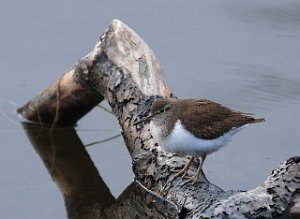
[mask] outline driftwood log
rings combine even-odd
[[[69,70],[56,82],[22,107],[17,110],[24,118],[33,122],[45,125],[52,125],[51,140],[56,130],[52,127],[73,125],[104,98],[108,101],[114,114],[118,119],[127,148],[132,158],[135,181],[116,201],[105,189],[100,189],[102,181],[97,178],[96,170],[92,166],[91,177],[80,173],[77,180],[72,180],[77,177],[53,177],[65,198],[70,218],[213,218],[300,218],[300,157],[295,156],[280,164],[257,188],[247,191],[225,191],[208,181],[204,174],[193,186],[179,178],[174,179],[174,174],[171,170],[181,168],[189,159],[164,152],[153,141],[149,131],[149,124],[134,125],[135,122],[148,115],[151,104],[156,98],[164,98],[173,96],[165,81],[162,67],[152,51],[134,31],[118,20],[113,20],[110,26],[98,41],[93,51],[82,59]],[[84,177],[91,180],[95,192],[91,201],[86,201],[90,195],[77,188]],[[46,157],[50,154],[37,149],[51,174],[57,174],[61,168],[50,161],[55,159]],[[54,145],[67,153],[77,142],[70,141]],[[193,162],[191,170],[192,174],[196,172],[197,161]],[[39,145],[37,138],[29,137],[35,146]],[[77,214],[70,213],[69,208],[77,208]],[[32,131],[26,132],[32,136]],[[107,197],[107,203],[102,199]]]

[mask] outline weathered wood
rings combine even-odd
[[[97,44],[94,50],[89,57],[90,62],[88,74],[83,74],[90,85],[107,99],[112,108],[113,112],[118,119],[123,131],[123,136],[133,161],[133,170],[137,180],[148,189],[177,206],[182,215],[186,218],[214,217],[219,218],[255,218],[287,216],[294,217],[300,214],[300,210],[293,206],[299,205],[300,181],[300,161],[299,157],[292,158],[282,164],[257,188],[246,192],[234,191],[225,191],[208,181],[204,174],[193,186],[179,178],[174,179],[173,169],[182,168],[188,159],[164,152],[153,141],[149,132],[149,124],[134,125],[134,123],[148,114],[150,106],[154,99],[158,98],[171,97],[172,95],[164,79],[162,68],[151,50],[136,33],[120,21],[114,20]],[[190,174],[194,174],[197,166],[197,161],[193,161]]]
[[[279,215],[286,212],[290,208],[282,203],[291,203],[292,198],[300,184],[300,179],[295,178],[300,174],[299,161],[284,163],[279,169],[284,167],[284,171],[280,171],[280,176],[272,174],[259,188],[243,193],[230,191],[226,192],[210,183],[204,176],[193,186],[179,179],[173,180],[173,174],[170,168],[180,168],[186,162],[186,158],[181,158],[171,154],[166,154],[155,145],[149,134],[149,124],[136,126],[132,125],[139,117],[147,114],[152,100],[158,96],[165,97],[171,96],[162,76],[156,77],[157,81],[146,83],[140,81],[147,81],[155,75],[162,75],[161,67],[156,68],[160,71],[152,71],[152,67],[154,58],[147,60],[143,52],[147,51],[153,54],[147,46],[130,28],[118,21],[113,22],[98,45],[100,53],[94,56],[97,64],[92,67],[90,78],[101,80],[92,80],[95,88],[103,94],[110,104],[123,130],[123,135],[134,162],[133,167],[136,178],[149,189],[163,195],[167,199],[187,209],[187,217],[190,218],[194,216],[199,217],[203,214],[207,217],[215,216],[220,217],[225,216],[242,218],[246,216]],[[293,179],[292,183],[287,185],[287,190],[280,185],[287,183],[287,178]],[[162,85],[153,89],[153,83]],[[237,206],[236,211],[232,210],[232,206]],[[129,68],[138,64],[139,68]],[[193,165],[193,172],[197,166]],[[280,196],[276,201],[273,199]],[[266,203],[266,199],[271,201]]]
[[[88,64],[88,56],[86,56],[64,73],[60,78],[47,88],[42,91],[34,98],[22,107],[16,110],[24,118],[28,121],[41,124],[41,125],[64,126],[74,126],[78,120],[92,109],[96,105],[103,100],[103,96],[91,89],[88,83],[85,79],[85,75],[89,73]]]

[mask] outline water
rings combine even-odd
[[[1,148],[0,161],[0,215],[5,218],[65,218],[66,212],[61,194],[48,173],[40,158],[30,143],[22,127],[12,113],[16,106],[23,104],[60,76],[62,72],[90,51],[97,39],[113,18],[118,18],[130,26],[148,43],[160,60],[165,69],[167,81],[175,95],[181,98],[192,97],[204,97],[218,101],[226,105],[244,111],[251,112],[266,118],[266,122],[248,127],[234,137],[228,146],[207,158],[204,167],[209,180],[224,189],[251,189],[261,183],[278,164],[291,156],[300,154],[299,140],[300,120],[299,114],[300,98],[300,61],[300,3],[295,0],[284,1],[274,0],[258,1],[192,1],[188,3],[179,1],[162,1],[141,2],[137,1],[125,2],[110,1],[103,3],[96,1],[89,2],[59,1],[44,2],[31,0],[22,2],[1,0],[0,13],[0,63],[0,96],[1,100],[0,129]],[[87,149],[100,174],[112,193],[116,198],[132,181],[131,161],[121,136],[111,141],[89,147]],[[76,129],[84,145],[113,136],[120,132],[120,128],[115,118],[97,108],[81,120]]]

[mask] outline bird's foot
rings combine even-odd
[[[186,177],[188,178],[187,182],[192,182],[192,185],[196,183],[195,182],[200,178],[198,177],[203,176],[205,177],[204,173],[202,169],[202,167],[203,161],[199,166],[195,175],[191,177]]]
[[[180,177],[178,176],[182,176],[182,178],[188,177],[186,176],[189,168],[184,167],[184,168],[178,170],[174,170],[171,172],[176,173],[174,177],[175,178]]]
[[[185,166],[185,167],[179,170],[178,170],[171,171],[176,173],[174,177],[174,179],[178,177],[178,176],[182,176],[182,178],[185,178],[189,169],[190,166],[194,158],[193,156],[189,161]]]
[[[195,183],[203,173],[201,169],[200,171],[198,170],[196,174],[190,177],[188,176],[185,177],[188,178],[187,182],[192,182],[192,185],[196,184]]]

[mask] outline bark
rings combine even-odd
[[[234,191],[225,191],[208,181],[204,174],[193,186],[180,178],[174,179],[173,169],[182,168],[187,161],[187,157],[182,157],[162,151],[153,141],[149,131],[149,124],[134,125],[135,122],[148,115],[151,104],[156,98],[173,97],[165,81],[162,68],[152,51],[138,35],[122,22],[114,20],[97,44],[94,50],[90,53],[88,58],[89,62],[83,63],[88,70],[86,74],[81,71],[82,76],[92,88],[106,98],[110,105],[122,128],[125,142],[133,161],[133,170],[137,181],[150,193],[165,200],[173,206],[177,206],[178,215],[183,218],[258,218],[281,217],[297,218],[300,214],[299,204],[300,184],[300,157],[294,157],[284,162],[272,172],[264,182],[255,189],[246,192]],[[197,165],[197,161],[193,161],[190,173],[194,175]],[[153,206],[154,209],[160,206]]]

